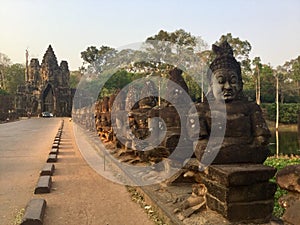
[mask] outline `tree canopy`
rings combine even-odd
[[[1,90],[0,94],[15,94],[17,90],[17,86],[25,83],[25,66],[21,64],[12,64],[10,59],[5,54],[1,53],[0,54],[0,90]]]
[[[161,30],[156,34],[147,38],[144,43],[144,51],[124,49],[126,50],[119,51],[107,46],[101,46],[98,50],[95,46],[91,46],[81,53],[82,58],[86,69],[94,67],[97,72],[103,71],[103,65],[113,62],[115,66],[119,66],[119,61],[126,62],[123,68],[124,71],[115,76],[110,86],[115,89],[118,84],[125,79],[128,83],[128,77],[134,74],[154,75],[158,75],[167,77],[169,70],[176,66],[187,69],[190,65],[186,63],[196,59],[187,58],[193,55],[197,55],[198,60],[209,66],[214,56],[207,44],[201,39],[182,29],[179,29],[172,32]],[[215,44],[219,44],[225,40],[233,47],[234,55],[241,65],[244,84],[244,93],[254,101],[260,91],[260,98],[262,102],[275,102],[275,75],[279,76],[280,96],[281,103],[290,102],[299,102],[300,82],[300,56],[294,59],[289,60],[283,65],[275,69],[271,65],[262,63],[261,58],[257,56],[250,60],[250,54],[252,47],[249,41],[240,39],[239,37],[235,37],[230,33],[222,35]],[[189,75],[184,73],[183,76],[189,86],[190,94],[193,99],[199,99],[200,88]],[[138,59],[132,63],[131,59]],[[120,82],[116,82],[117,76]],[[114,58],[114,62],[109,61]],[[129,73],[124,75],[125,71]],[[120,74],[123,76],[121,80]],[[148,59],[143,61],[144,58]]]

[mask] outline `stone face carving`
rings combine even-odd
[[[193,129],[199,129],[193,127],[194,121],[198,118],[200,127],[199,141],[198,141],[195,152],[196,156],[199,161],[208,156],[209,152],[220,150],[213,162],[217,164],[232,163],[261,163],[265,160],[269,153],[268,142],[270,136],[270,132],[264,119],[260,108],[256,103],[248,101],[243,95],[243,85],[240,66],[233,56],[232,50],[229,43],[225,42],[218,46],[214,45],[213,50],[217,56],[211,64],[208,74],[208,78],[210,83],[210,89],[205,102],[197,105],[198,115],[193,115],[189,118],[188,125],[188,129],[191,135],[193,135]],[[207,148],[209,138],[219,138],[220,134],[224,134],[224,138],[221,146],[217,146],[211,145]],[[218,130],[224,130],[224,132],[216,133],[211,132]],[[216,122],[212,123],[213,118]]]
[[[70,73],[68,68],[68,64],[66,61],[62,61],[59,67],[57,60],[51,45],[50,44],[43,58],[41,65],[39,63],[38,59],[31,59],[27,69],[28,73],[28,79],[26,81],[25,85],[18,87],[16,99],[16,107],[17,113],[21,116],[25,116],[29,113],[35,116],[39,115],[42,111],[48,111],[52,113],[56,116],[70,116],[72,107],[72,97],[71,90],[69,87],[69,81]]]

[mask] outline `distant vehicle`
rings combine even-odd
[[[42,117],[53,117],[53,114],[49,112],[42,112]]]

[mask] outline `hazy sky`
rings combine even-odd
[[[300,56],[300,0],[181,0],[107,0],[86,0],[82,1],[72,0],[0,0],[0,52],[5,54],[15,63],[25,63],[25,49],[29,50],[30,58],[35,57],[41,60],[49,44],[51,44],[59,61],[68,60],[71,71],[77,69],[82,63],[79,53],[91,45],[98,47],[105,45],[116,48],[133,43],[145,41],[147,37],[157,34],[162,29],[171,32],[181,28],[195,36],[200,36],[210,45],[219,39],[221,35],[230,32],[234,37],[238,37],[243,40],[248,40],[252,46],[251,57],[260,56],[264,63],[269,63],[275,67],[282,64],[286,61]]]

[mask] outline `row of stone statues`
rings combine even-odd
[[[270,132],[264,119],[260,108],[256,103],[248,101],[243,92],[243,82],[240,65],[233,56],[233,51],[230,45],[225,41],[218,46],[213,45],[213,50],[215,57],[209,68],[208,74],[209,90],[203,102],[195,105],[196,110],[192,110],[189,104],[185,104],[184,94],[189,92],[182,76],[182,70],[175,68],[169,72],[170,83],[176,83],[181,88],[167,88],[168,101],[158,101],[157,94],[157,89],[151,81],[146,82],[141,92],[146,96],[137,101],[135,91],[129,88],[125,95],[116,94],[109,97],[105,97],[95,105],[95,127],[101,139],[106,142],[113,142],[116,148],[115,156],[125,162],[138,164],[144,162],[155,163],[169,157],[176,148],[177,152],[171,159],[182,164],[188,160],[189,155],[183,154],[187,151],[194,151],[193,157],[197,158],[200,171],[193,171],[197,173],[208,168],[207,172],[200,175],[203,182],[207,188],[208,206],[218,212],[231,221],[245,221],[266,222],[272,217],[273,199],[276,187],[267,180],[274,175],[275,170],[261,165],[269,155],[268,143],[270,136]],[[152,150],[144,151],[139,151],[143,142],[135,140],[145,140],[154,133],[158,139],[164,133],[163,139]],[[233,190],[241,195],[247,190],[252,196],[241,196],[233,200],[217,195],[222,191],[225,196],[231,194]],[[112,111],[125,115],[126,119],[118,121],[112,121]],[[149,118],[158,117],[164,122],[158,121],[152,124]],[[258,214],[256,208],[261,210]],[[124,121],[129,121],[127,125]]]
[[[229,163],[261,163],[265,160],[269,153],[268,146],[268,140],[270,136],[270,132],[262,115],[260,107],[255,102],[249,102],[243,94],[243,83],[241,73],[240,65],[233,56],[232,50],[228,43],[224,42],[219,46],[214,45],[213,49],[216,54],[215,60],[211,63],[208,77],[210,84],[210,89],[203,103],[196,104],[197,114],[190,113],[185,109],[185,115],[179,115],[175,106],[168,101],[161,100],[162,102],[158,107],[157,89],[151,80],[146,82],[141,91],[146,97],[138,101],[134,89],[129,89],[125,95],[118,97],[117,102],[114,102],[118,93],[104,98],[96,103],[95,108],[95,122],[96,128],[100,136],[106,141],[113,141],[114,133],[111,122],[111,112],[114,103],[115,105],[115,111],[128,111],[129,124],[132,132],[138,139],[145,139],[149,134],[149,118],[154,117],[160,117],[165,123],[165,128],[168,132],[167,136],[160,147],[165,147],[169,152],[173,145],[176,146],[176,141],[182,133],[186,133],[186,138],[190,137],[197,142],[195,149],[195,154],[197,158],[203,165],[207,165],[213,162],[218,164]],[[176,68],[170,71],[170,80],[178,84],[186,92],[188,92],[188,88],[181,75],[182,71]],[[168,95],[173,97],[172,102],[176,97],[178,90],[172,90],[170,89]],[[188,109],[187,105],[179,104],[180,107]],[[119,124],[121,130],[123,124]],[[217,154],[211,154],[211,152],[217,152]],[[118,140],[114,139],[117,142],[122,145]],[[214,157],[212,162],[210,157]],[[196,122],[200,125],[195,126]],[[153,96],[149,96],[152,92]],[[180,99],[179,95],[176,99]]]

